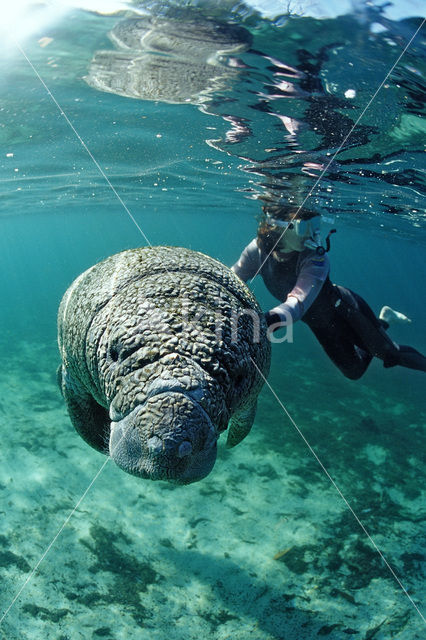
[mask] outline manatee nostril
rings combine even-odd
[[[150,453],[157,454],[161,453],[163,449],[163,444],[161,439],[157,436],[152,436],[147,442],[148,449]]]
[[[163,442],[159,437],[154,435],[147,441],[147,445],[148,449],[151,454],[157,455],[161,454],[165,452],[171,454],[175,449],[175,443],[172,441],[167,441]],[[191,454],[193,450],[192,444],[188,441],[183,441],[179,446],[177,452],[177,456],[181,458],[185,457]]]
[[[189,441],[185,441],[180,444],[180,445],[178,449],[178,457],[182,458],[192,453],[192,445]]]

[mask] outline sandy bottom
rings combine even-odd
[[[0,630],[0,639],[80,639],[200,640],[293,640],[358,638],[363,640],[422,639],[424,622],[307,446],[267,388],[260,397],[256,423],[248,439],[229,452],[222,444],[214,471],[202,482],[184,487],[135,479],[108,462],[3,620]],[[318,378],[317,364],[302,358],[293,362],[291,370],[280,371],[277,358],[270,377],[271,384],[411,597],[420,606],[424,576],[424,542],[421,538],[424,517],[420,455],[425,451],[425,406],[416,372],[390,373],[385,387],[369,383],[351,383],[338,376]],[[5,611],[106,460],[84,443],[72,429],[56,385],[55,370],[59,360],[53,344],[16,343],[0,373],[1,464],[0,469],[0,553],[1,611]],[[416,387],[406,398],[397,390],[408,378]]]

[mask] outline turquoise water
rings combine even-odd
[[[134,99],[95,89],[86,82],[95,52],[119,50],[106,36],[126,15],[104,16],[77,9],[53,23],[41,25],[20,43],[26,56],[12,44],[1,58],[0,165],[0,256],[2,313],[0,319],[0,421],[2,437],[0,479],[1,638],[94,638],[307,640],[315,637],[415,640],[424,634],[424,516],[425,386],[423,373],[397,368],[386,370],[375,360],[361,381],[348,381],[333,367],[305,326],[296,325],[294,343],[274,345],[269,383],[299,429],[290,420],[267,386],[262,391],[253,431],[236,449],[221,447],[213,472],[199,483],[181,487],[129,477],[84,443],[72,428],[56,384],[56,315],[59,301],[72,280],[87,267],[115,252],[148,243],[129,216],[130,212],[151,244],[170,244],[200,250],[231,266],[255,233],[260,198],[268,192],[301,201],[313,188],[310,204],[334,219],[338,232],[332,239],[332,279],[361,293],[377,313],[384,303],[403,311],[413,323],[391,329],[392,338],[426,352],[424,173],[424,28],[411,45],[319,183],[315,182],[422,21],[415,18],[394,22],[379,14],[315,19],[309,16],[269,20],[240,5],[202,3],[202,15],[235,22],[252,35],[251,48],[224,56],[224,85],[185,104],[169,103],[175,85],[185,83],[182,74],[163,82],[158,100]],[[190,18],[172,3],[144,3],[156,13],[185,24]],[[250,284],[265,310],[274,303],[260,280]],[[337,486],[397,576],[399,584],[334,486]],[[299,122],[297,134],[290,134],[279,115]],[[122,203],[92,160],[97,160]]]

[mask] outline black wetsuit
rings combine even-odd
[[[359,295],[344,287],[333,284],[329,277],[329,262],[326,255],[318,256],[314,250],[308,249],[301,252],[293,252],[284,256],[285,260],[279,260],[273,255],[267,256],[258,247],[255,239],[245,249],[237,262],[231,269],[245,281],[260,273],[269,291],[282,303],[269,312],[270,317],[274,317],[283,324],[300,319],[308,325],[330,358],[346,377],[357,380],[364,374],[373,357],[379,357],[386,368],[399,365],[419,370],[426,371],[426,358],[413,348],[393,342],[386,332],[388,324],[377,318],[369,306]]]

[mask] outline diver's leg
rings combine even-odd
[[[398,365],[426,372],[426,357],[411,347],[404,345],[399,345],[392,341],[386,332],[381,320],[376,317],[367,303],[359,295],[339,286],[339,290],[342,294],[342,303],[339,307],[339,313],[342,313],[359,338],[356,342],[366,351],[382,360],[386,368]]]
[[[426,357],[412,347],[405,345],[395,345],[396,347],[395,354],[390,354],[383,362],[384,367],[387,368],[399,365],[405,367],[426,372]]]
[[[337,286],[341,297],[341,303],[337,308],[337,312],[339,316],[343,317],[355,333],[356,337],[355,343],[373,356],[375,356],[383,360],[395,352],[397,346],[386,333],[385,328],[381,320],[377,318],[372,310],[363,298],[357,294],[341,286]]]
[[[364,374],[372,359],[372,355],[355,344],[355,336],[351,328],[340,317],[336,317],[328,327],[320,327],[309,326],[324,350],[332,361],[347,378],[354,380],[358,379]]]

